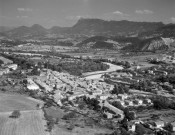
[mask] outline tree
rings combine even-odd
[[[131,111],[130,112],[128,108],[125,108],[124,111],[125,116],[130,122],[130,120],[134,120],[135,118],[135,112]]]
[[[1,59],[0,61],[0,65],[4,64],[4,63]]]
[[[125,93],[124,88],[124,86],[123,85],[119,85],[118,87],[119,91],[120,94],[124,94]]]
[[[128,121],[126,117],[126,115],[122,121],[121,120],[122,127],[126,130],[128,130]]]
[[[129,135],[129,133],[123,128],[121,128],[121,135]]]
[[[112,94],[114,94],[118,95],[119,93],[118,86],[116,85],[114,85],[114,87],[112,91]]]
[[[170,107],[170,101],[165,97],[161,96],[157,96],[153,101],[154,108],[159,109],[166,109]]]
[[[127,60],[125,63],[125,68],[130,68],[131,66],[131,65]]]
[[[111,104],[114,106],[119,109],[124,110],[124,108],[121,104],[120,102],[116,101],[115,101]]]
[[[19,110],[14,110],[10,116],[10,118],[19,118],[21,114]]]
[[[168,131],[172,132],[173,131],[173,127],[171,123],[168,123],[164,128]]]
[[[136,132],[135,130],[136,134],[137,135],[144,135],[146,133],[145,128],[144,126],[140,124],[136,124]]]

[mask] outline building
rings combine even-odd
[[[171,123],[172,127],[172,131],[175,132],[175,122],[173,122]]]
[[[10,72],[9,68],[2,68],[4,69],[0,69],[0,75],[8,74]]]
[[[108,94],[103,94],[101,95],[100,96],[101,101],[102,100],[106,100],[109,96]]]
[[[137,99],[133,101],[133,104],[138,105],[142,105],[143,104],[143,100],[142,100]]]
[[[108,103],[108,101],[104,100],[106,101],[102,101],[98,104],[102,107],[106,107],[110,110],[114,112],[116,115],[120,115],[122,120],[124,117],[124,112],[121,110]]]
[[[124,100],[128,98],[128,95],[126,94],[118,94],[118,98],[122,100]]]
[[[133,106],[133,102],[129,100],[125,100],[125,105],[128,106]]]
[[[136,128],[136,126],[134,122],[128,122],[128,131],[130,131],[135,132]]]
[[[27,79],[27,89],[30,90],[39,90],[39,86],[31,79]]]
[[[106,113],[107,118],[110,119],[114,117],[114,114],[108,112],[104,112],[105,115]]]
[[[164,121],[154,121],[154,126],[157,128],[161,128],[165,126],[165,125]]]
[[[7,66],[9,69],[16,70],[18,66],[17,64],[11,64]]]
[[[143,102],[143,104],[151,104],[153,102],[149,99],[144,99]]]

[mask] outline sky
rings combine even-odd
[[[39,24],[47,28],[54,26],[59,26],[63,27],[72,26],[81,18],[97,18],[107,20],[115,20],[119,21],[120,20],[139,21],[156,22],[171,23],[175,23],[175,0],[0,0],[0,26],[20,26],[24,25],[26,26],[30,26],[34,24]]]

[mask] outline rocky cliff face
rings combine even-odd
[[[151,51],[162,50],[166,50],[170,48],[171,47],[175,47],[173,45],[175,41],[174,39],[170,38],[160,38],[158,39],[152,40],[152,41],[144,45],[142,49],[140,50],[145,51]]]
[[[164,42],[163,40],[155,40],[151,41],[151,43],[148,43],[140,50],[144,51],[148,51],[161,50],[168,49],[168,47]]]

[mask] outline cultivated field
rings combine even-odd
[[[42,110],[36,110],[36,105],[39,104],[37,103],[42,104],[42,102],[32,98],[24,96],[24,95],[0,93],[0,135],[45,135],[49,134],[45,131],[46,127],[46,124],[44,119],[43,112]],[[13,110],[20,110],[21,116],[18,118],[9,118]]]
[[[48,132],[45,131],[46,127],[45,126],[46,124],[43,117],[43,112],[40,110],[34,110],[30,111],[23,111],[21,112],[21,116],[18,118],[17,119],[9,118],[9,114],[10,116],[11,112],[6,112],[0,113],[0,135],[48,135]]]

